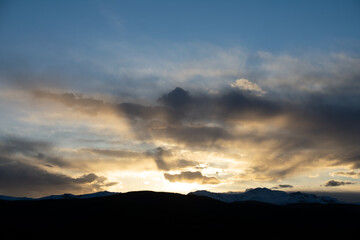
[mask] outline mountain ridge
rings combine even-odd
[[[278,190],[274,190],[266,188],[252,188],[247,190],[244,192],[232,192],[222,193],[212,192],[205,190],[200,190],[179,195],[186,195],[190,196],[192,195],[210,198],[219,201],[227,203],[242,202],[259,202],[280,205],[315,203],[316,204],[355,204],[337,200],[338,199],[328,196],[318,196],[312,193],[292,192],[287,192]],[[107,197],[115,195],[137,193],[143,192],[160,193],[162,192],[150,191],[132,191],[124,193],[118,192],[101,191],[92,193],[78,195],[67,193],[59,195],[51,195],[38,198],[20,197],[16,197],[0,195],[0,200],[11,201],[25,201],[48,200],[81,199],[87,199],[103,197]]]
[[[248,189],[244,192],[240,193],[233,192],[225,193],[216,193],[203,190],[188,193],[199,196],[203,196],[211,198],[228,203],[237,202],[252,201],[263,202],[278,205],[285,205],[303,203],[329,204],[345,204],[345,202],[340,201],[335,198],[327,196],[316,196],[315,194],[307,193],[296,192],[288,193],[283,191],[277,190],[273,190],[266,188],[256,188],[252,189]]]

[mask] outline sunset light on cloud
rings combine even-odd
[[[209,190],[217,192],[242,191],[249,188],[260,187],[297,191],[320,192],[360,192],[360,5],[358,1],[265,1],[259,6],[251,1],[169,1],[93,1],[16,1],[0,2],[0,195],[39,197],[67,192],[79,194],[101,191],[124,192],[138,190],[148,190],[187,193],[198,190]],[[285,9],[279,13],[279,4]]]

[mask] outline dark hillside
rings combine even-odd
[[[39,200],[29,201],[0,201],[1,223],[1,233],[4,239],[23,236],[35,236],[50,239],[54,237],[76,237],[80,239],[97,236],[102,238],[116,234],[129,234],[133,237],[146,235],[151,236],[186,236],[193,234],[200,236],[214,236],[214,234],[237,234],[252,233],[254,237],[286,238],[291,234],[298,236],[333,236],[338,233],[344,236],[350,236],[359,225],[360,206],[352,205],[323,205],[311,204],[280,206],[257,202],[225,203],[205,197],[167,193],[145,191],[141,192],[132,192],[104,197],[85,199]]]

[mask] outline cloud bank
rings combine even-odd
[[[309,54],[298,57],[282,54],[259,52],[252,54],[241,51],[227,51],[209,46],[197,59],[189,62],[185,59],[171,59],[166,61],[160,57],[154,59],[140,54],[125,66],[118,66],[118,62],[109,61],[121,56],[110,54],[103,62],[95,61],[88,64],[104,74],[104,79],[96,90],[83,82],[75,87],[69,84],[67,88],[54,85],[56,79],[44,80],[40,85],[30,73],[27,79],[19,78],[15,87],[11,84],[14,74],[3,69],[1,73],[5,83],[10,86],[9,91],[1,89],[2,109],[19,109],[29,115],[9,115],[8,119],[19,119],[17,124],[28,127],[27,138],[4,138],[0,149],[2,158],[32,172],[41,171],[38,175],[59,179],[63,188],[89,189],[97,186],[104,188],[116,180],[103,180],[102,176],[116,176],[121,173],[155,171],[166,182],[183,182],[194,183],[204,186],[244,186],[252,181],[261,181],[277,188],[296,187],[294,183],[275,185],[277,181],[312,174],[323,169],[338,168],[330,170],[334,176],[357,178],[360,166],[360,111],[359,58],[341,53],[333,53],[322,55]],[[36,140],[37,133],[47,134],[40,127],[49,126],[54,118],[57,122],[46,129],[54,141]],[[11,91],[21,85],[17,93],[20,97],[15,99]],[[328,179],[321,178],[317,181],[318,186]],[[31,130],[37,123],[39,131]]]
[[[247,171],[257,172],[273,178],[281,178],[324,162],[330,165],[346,165],[356,169],[360,166],[360,153],[357,146],[360,142],[359,137],[353,132],[360,132],[359,124],[360,116],[357,104],[349,105],[345,108],[341,107],[337,101],[337,97],[318,95],[304,95],[302,101],[280,100],[267,95],[263,96],[255,95],[245,91],[233,89],[227,90],[214,96],[207,93],[192,94],[184,89],[178,87],[158,99],[158,104],[151,106],[129,103],[108,103],[84,97],[69,98],[64,102],[63,97],[74,95],[49,93],[43,94],[35,93],[35,97],[49,98],[86,114],[90,107],[94,113],[109,111],[121,117],[125,118],[137,136],[143,140],[158,140],[192,149],[204,150],[210,148],[216,150],[222,149],[225,153],[235,149],[241,149],[241,145],[254,147],[261,146],[262,151],[252,153],[251,160],[252,167]],[[159,170],[170,170],[170,165],[163,160],[163,148],[158,148],[151,154]]]

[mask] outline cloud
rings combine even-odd
[[[88,174],[86,174],[78,178],[73,179],[73,182],[76,183],[81,184],[94,182],[95,180],[99,178],[96,174],[92,173]]]
[[[360,172],[355,171],[351,170],[352,171],[340,171],[331,173],[331,176],[341,176],[355,178],[355,179],[360,178]]]
[[[38,167],[12,159],[1,158],[0,159],[0,184],[1,194],[7,195],[26,196],[40,196],[50,194],[55,194],[67,192],[90,192],[94,190],[92,184],[98,184],[99,177],[95,173],[86,174],[80,177],[75,178],[59,173],[52,173]]]
[[[38,90],[33,90],[33,96],[37,98],[41,98],[50,99],[58,102],[66,106],[90,115],[96,115],[101,112],[105,112],[111,110],[112,106],[108,103],[101,100],[96,99],[89,97],[85,97],[81,94],[67,93],[53,93],[48,91]]]
[[[235,54],[210,47],[213,51],[213,55],[188,62],[162,61],[165,59],[140,59],[150,64],[147,68],[127,68],[128,78],[147,80],[164,83],[172,82],[171,86],[166,84],[159,88],[162,93],[150,100],[145,93],[137,91],[138,96],[132,95],[134,101],[118,102],[111,102],[71,92],[57,93],[42,91],[34,95],[41,99],[52,99],[75,111],[79,111],[90,116],[108,113],[125,119],[138,140],[152,142],[156,146],[166,143],[189,150],[210,151],[221,151],[226,154],[235,150],[247,156],[249,176],[268,179],[281,179],[319,167],[334,165],[355,169],[360,168],[360,152],[357,146],[360,144],[360,112],[359,99],[360,87],[358,79],[360,75],[360,59],[341,53],[334,53],[318,55],[312,54],[297,56],[259,52],[250,56],[240,51]],[[158,169],[165,171],[175,168],[174,159],[158,158],[154,161]],[[227,63],[224,65],[214,64],[217,56],[221,59],[234,60],[235,65]],[[98,62],[115,74],[117,67],[109,62]],[[167,69],[160,71],[154,62],[164,62]],[[142,81],[143,85],[135,85],[141,89],[148,88],[149,82]],[[214,86],[214,79],[224,84]],[[210,89],[215,89],[218,94],[209,94]]]
[[[289,188],[293,188],[293,185],[285,184],[282,184],[278,185],[274,187],[270,188],[273,189],[278,189]]]
[[[123,171],[127,170],[136,171],[145,171],[151,169],[155,169],[163,171],[167,171],[173,169],[179,169],[183,168],[191,162],[177,160],[176,156],[172,155],[171,149],[167,149],[163,147],[158,147],[156,148],[151,148],[146,150],[132,151],[125,150],[121,149],[111,148],[84,148],[78,151],[80,156],[81,157],[87,159],[85,162],[90,170],[112,171],[115,169],[120,169]]]
[[[234,83],[232,83],[229,85],[233,88],[237,88],[241,90],[253,92],[256,94],[262,95],[266,93],[264,90],[263,90],[255,83],[250,82],[249,80],[244,78],[239,78],[241,79],[237,79]]]
[[[171,167],[170,166],[164,159],[165,156],[171,155],[172,154],[168,151],[163,149],[164,148],[159,147],[150,151],[147,153],[153,157],[155,162],[158,169],[161,170],[169,171]]]
[[[177,167],[177,168],[181,168],[194,167],[194,166],[197,167],[198,163],[198,162],[185,159],[180,159],[175,162],[175,163]]]
[[[164,95],[160,98],[159,99],[160,102],[167,106],[174,108],[181,108],[186,107],[186,106],[191,100],[189,94],[189,92],[179,87],[176,87],[176,88],[167,94]]]
[[[305,93],[316,94],[327,94],[342,95],[342,97],[353,97],[359,94],[360,86],[357,80],[360,75],[359,66],[360,68],[360,59],[355,56],[350,56],[343,53],[314,54],[308,53],[301,56],[293,56],[286,54],[280,54],[278,55],[267,52],[259,52],[256,54],[258,64],[253,67],[252,73],[247,73],[251,78],[256,79],[261,86],[266,87],[268,93],[275,93],[282,97],[290,97],[288,94],[291,92],[291,97],[296,97]]]
[[[178,159],[176,155],[174,155],[171,149],[166,149],[162,147],[156,147],[158,148],[148,150],[143,154],[152,157],[156,165],[158,170],[169,171],[169,170],[173,170],[182,169],[190,167],[196,167],[198,164],[198,162],[185,159]]]
[[[10,136],[6,137],[2,137],[0,144],[0,153],[3,154],[8,155],[17,154],[32,155],[36,155],[40,152],[48,149],[52,146],[48,142],[36,141],[31,141],[26,139],[13,137],[14,136]]]
[[[33,96],[37,99],[42,99],[44,100],[49,99],[55,102],[60,103],[69,108],[77,112],[80,112],[89,116],[94,117],[98,115],[109,115],[114,116],[119,118],[124,118],[133,124],[132,127],[135,127],[135,122],[138,120],[147,121],[153,119],[158,119],[162,121],[169,121],[169,110],[163,107],[155,106],[144,106],[140,104],[127,102],[117,103],[110,102],[100,99],[96,99],[92,97],[84,96],[83,94],[77,93],[68,92],[62,93],[51,92],[42,90],[32,90]]]
[[[68,161],[52,155],[52,143],[19,138],[20,137],[7,136],[9,137],[2,137],[0,144],[0,194],[22,196],[41,196],[51,194],[57,194],[67,192],[91,192],[95,190],[102,189],[108,184],[107,179],[94,173],[88,173],[78,177],[71,177],[61,172],[67,169],[74,168],[77,163],[71,163]],[[48,168],[56,166],[57,170],[50,169]],[[116,184],[114,181],[112,184]]]
[[[334,180],[329,180],[329,181],[325,183],[325,187],[333,187],[345,185],[349,185],[354,184],[353,182],[349,182]]]
[[[217,146],[223,148],[228,145],[245,144],[251,148],[257,148],[260,143],[263,150],[253,154],[251,161],[252,169],[259,174],[271,176],[275,179],[287,177],[317,165],[320,160],[327,160],[329,164],[350,165],[354,168],[358,168],[360,161],[360,155],[355,143],[360,143],[359,135],[353,133],[360,132],[358,122],[360,117],[357,105],[350,105],[345,108],[337,105],[337,101],[332,102],[332,96],[326,96],[320,95],[312,96],[305,95],[303,100],[296,102],[272,99],[271,96],[253,96],[235,91],[231,91],[220,94],[215,97],[206,95],[192,96],[187,106],[187,112],[182,115],[182,125],[152,129],[153,136],[175,142],[182,143],[191,148],[210,146],[215,150]],[[256,123],[258,127],[252,130],[233,131],[237,126],[241,125],[245,126]],[[185,124],[191,119],[200,123],[196,125]],[[211,122],[211,127],[207,124]]]
[[[199,150],[220,150],[226,153],[240,148],[242,152],[249,156],[249,169],[250,175],[256,174],[267,179],[282,179],[300,172],[305,172],[312,167],[318,166],[320,159],[325,164],[347,165],[355,169],[360,166],[360,152],[357,147],[360,142],[359,134],[354,134],[360,131],[358,123],[360,119],[359,107],[355,102],[343,107],[338,95],[320,93],[314,94],[305,93],[296,101],[267,94],[262,96],[251,94],[235,88],[225,89],[215,95],[204,92],[191,92],[178,87],[167,94],[163,94],[158,100],[158,104],[145,106],[137,103],[110,103],[81,95],[68,94],[46,93],[43,97],[49,97],[67,106],[88,114],[87,109],[95,108],[94,112],[103,112],[102,108],[111,109],[111,115],[128,118],[128,124],[137,137],[143,141],[161,141],[182,147]],[[174,163],[167,162],[161,155],[161,149],[152,153],[156,165],[159,170],[169,171],[175,167]],[[261,151],[251,151],[248,149],[258,149],[261,145]]]
[[[170,127],[159,129],[153,129],[152,131],[157,137],[184,144],[190,146],[196,147],[197,146],[207,146],[215,144],[217,140],[227,139],[227,140],[231,139],[231,134],[224,129],[220,127],[196,126],[178,126],[174,127]]]
[[[132,151],[110,148],[81,148],[78,152],[82,158],[88,158],[89,160],[84,162],[88,165],[89,169],[99,170],[100,169],[109,171],[118,168],[122,170],[128,169],[145,171],[155,167],[158,170],[164,171],[185,169],[198,167],[199,162],[182,158],[181,157],[176,150],[174,152],[172,149],[163,147],[157,147],[142,151]]]
[[[146,155],[144,153],[140,152],[130,151],[115,149],[108,149],[90,148],[85,148],[81,150],[92,153],[106,156],[120,158],[137,158],[146,157]]]
[[[38,153],[37,158],[38,159],[44,164],[49,167],[57,166],[63,168],[71,168],[75,166],[77,164],[72,163],[69,161],[60,157],[54,156],[50,156],[46,155],[43,153]]]
[[[105,42],[103,46],[96,46],[91,53],[75,51],[70,69],[65,67],[63,75],[43,66],[37,70],[31,65],[7,57],[0,60],[1,94],[0,106],[6,106],[1,123],[1,132],[10,132],[18,126],[27,139],[8,138],[0,142],[1,158],[26,164],[51,173],[62,174],[74,179],[84,175],[104,170],[142,170],[155,169],[161,172],[176,170],[185,172],[200,170],[200,163],[214,171],[223,171],[242,179],[263,181],[284,179],[304,173],[316,174],[316,170],[335,166],[350,170],[333,174],[337,176],[357,178],[360,165],[360,108],[359,104],[360,84],[360,60],[358,56],[341,53],[306,53],[300,56],[262,52],[253,53],[245,52],[239,48],[227,49],[204,44],[181,46],[161,46],[161,53],[147,47],[136,48],[130,44]],[[19,89],[27,94],[31,92],[34,99],[26,98],[24,102],[9,101],[11,93],[6,87]],[[95,136],[101,140],[112,138],[122,141],[115,145],[107,141],[101,143],[79,142],[73,139]],[[32,138],[39,135],[47,137],[46,141],[36,141]],[[115,133],[115,129],[126,129],[126,134]],[[224,175],[218,174],[217,179],[225,182]],[[78,172],[76,177],[67,176],[72,171]],[[10,119],[11,124],[2,124],[6,118]],[[29,115],[37,120],[36,124],[30,121]],[[42,117],[46,114],[51,115],[51,120]],[[227,183],[231,184],[232,178],[228,176]],[[105,118],[112,119],[105,123]],[[69,120],[67,126],[63,122]]]
[[[262,117],[266,119],[284,114],[287,109],[285,109],[286,103],[280,102],[276,102],[268,98],[256,96],[239,91],[235,90],[231,90],[233,91],[226,92],[219,96],[217,100],[217,107],[219,116],[225,117],[229,119],[238,119],[257,118]]]
[[[219,184],[220,182],[217,178],[213,177],[209,177],[202,175],[202,173],[198,171],[194,172],[189,171],[185,171],[178,174],[174,174],[164,173],[164,178],[171,182],[182,182],[189,183],[208,184]]]
[[[31,159],[36,161],[40,164],[42,164],[47,166],[70,167],[74,165],[72,163],[62,158],[57,156],[53,156],[51,153],[53,147],[50,142],[30,140],[28,139],[11,136],[1,137],[0,148],[0,156],[7,158],[14,156],[19,156],[31,158]]]

